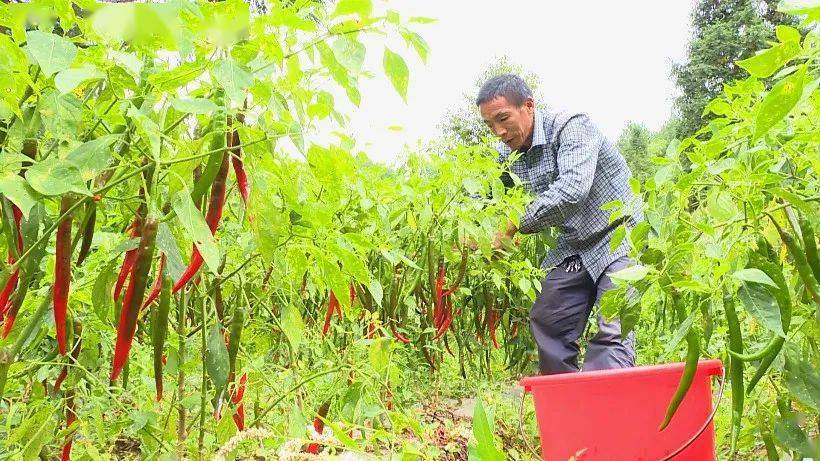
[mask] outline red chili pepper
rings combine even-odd
[[[314,429],[318,434],[322,434],[324,427],[324,423],[323,418],[326,417],[329,410],[330,400],[326,400],[321,406],[316,416],[313,421],[313,425]],[[315,443],[310,443],[305,451],[312,454],[319,454],[319,444]]]
[[[157,219],[150,218],[145,220],[141,233],[140,243],[138,249],[138,255],[134,267],[133,273],[129,280],[120,314],[119,322],[117,330],[117,336],[110,380],[115,381],[127,361],[136,327],[138,314],[141,307],[147,283],[147,278],[153,256],[157,227]]]
[[[452,322],[453,318],[451,314],[445,313],[444,318],[441,325],[438,329],[433,339],[436,340],[442,337],[446,333],[450,326]]]
[[[244,166],[242,155],[241,148],[235,146],[241,146],[241,143],[238,130],[234,130],[231,137],[230,135],[228,144],[231,154],[231,159],[237,182],[237,185],[244,205],[247,207],[249,198],[249,187],[248,178]]]
[[[329,330],[330,324],[331,319],[334,312],[340,309],[338,301],[332,289],[330,291],[328,306],[322,330],[322,337],[326,336]]]
[[[390,325],[391,331],[394,337],[399,341],[405,344],[409,344],[411,341],[410,339],[403,335],[396,329],[395,325],[391,322]]]
[[[349,297],[351,306],[353,305],[356,299],[356,293],[355,284],[351,283],[349,287]]]
[[[19,269],[14,271],[7,281],[5,286],[0,294],[0,319],[3,319],[11,306],[10,298],[17,286],[19,278]]]
[[[156,272],[155,276],[155,280],[152,286],[150,293],[141,307],[141,309],[145,309],[149,305],[158,298],[161,292],[162,286],[163,275],[166,263],[166,257],[165,253],[162,253],[160,259],[159,265]]]
[[[3,338],[5,338],[13,325],[15,314],[9,316],[9,319],[5,319],[12,305],[10,298],[12,294],[16,289],[19,282],[20,269],[16,269],[11,275],[0,293],[0,322],[5,322]],[[16,227],[17,237],[16,241],[18,254],[23,252],[23,243],[21,226],[22,212],[16,205],[12,204],[12,209]],[[8,260],[9,264],[15,264],[15,259],[10,250]]]
[[[375,335],[376,330],[373,322],[368,323],[368,331],[366,337],[368,339],[372,339]]]
[[[80,328],[79,324],[75,320],[75,335],[77,336],[77,340],[73,346],[70,359],[72,363],[76,363],[79,357],[80,349],[81,349]],[[53,392],[56,393],[60,391],[61,385],[64,381],[67,376],[69,369],[68,365],[64,365],[61,370],[56,379],[53,388]]]
[[[66,428],[69,428],[76,420],[76,415],[74,407],[74,395],[72,394],[66,403]],[[64,444],[62,448],[61,455],[61,461],[69,461],[73,442],[73,436],[71,436]]]
[[[68,367],[64,366],[56,379],[54,385],[53,390],[55,393],[60,391],[61,386],[62,382],[64,381],[67,376],[68,372]]]
[[[226,182],[228,171],[228,157],[224,154],[220,168],[214,181],[211,187],[211,192],[208,209],[206,215],[206,221],[213,236],[219,226],[225,202],[226,190]],[[195,246],[189,265],[174,286],[172,291],[175,293],[185,286],[196,274],[204,262],[204,260],[198,249]]]
[[[443,321],[444,312],[443,299],[445,276],[445,268],[443,264],[440,264],[435,284],[435,297],[434,320],[435,327],[440,327]]]
[[[240,379],[238,387],[231,395],[231,400],[233,404],[237,405],[237,409],[233,416],[233,419],[238,430],[240,431],[244,430],[244,405],[242,402],[246,387],[247,377],[247,373],[243,373]]]
[[[55,276],[53,290],[53,306],[58,347],[59,353],[66,355],[66,320],[71,274],[71,233],[72,219],[69,214],[59,223],[56,236],[55,269]],[[65,215],[73,204],[73,200],[69,195],[62,196],[60,214]]]
[[[137,253],[137,249],[132,249],[127,251],[124,258],[114,287],[113,298],[115,303],[119,300],[120,296],[135,262]],[[138,215],[129,227],[130,231],[128,236],[132,239],[138,236],[139,229],[141,226],[141,219],[138,212]]]
[[[496,331],[498,316],[494,309],[493,309],[491,305],[488,319],[488,323],[489,335],[493,344],[494,348],[499,349],[499,344],[496,335]]]

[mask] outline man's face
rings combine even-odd
[[[483,120],[493,134],[513,150],[517,150],[524,146],[530,146],[532,141],[534,101],[530,97],[519,107],[502,96],[480,104],[479,109]]]

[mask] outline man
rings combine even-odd
[[[498,248],[517,233],[533,234],[556,226],[560,231],[556,246],[547,255],[541,267],[551,267],[530,312],[531,329],[538,347],[541,374],[549,374],[578,371],[579,341],[594,305],[613,284],[608,275],[630,265],[627,255],[628,245],[624,239],[613,252],[609,250],[614,230],[624,222],[630,227],[642,219],[637,202],[629,187],[630,171],[617,147],[603,136],[586,115],[536,108],[530,88],[519,76],[509,74],[491,78],[480,89],[476,102],[483,119],[493,134],[503,142],[498,145],[500,162],[511,160],[510,170],[517,175],[534,198],[528,205],[517,226],[511,222],[496,237],[493,246]],[[622,339],[619,321],[606,322],[599,314],[598,331],[588,344],[583,365],[584,370],[631,367],[635,364],[634,332]],[[602,205],[618,200],[625,204],[625,217],[609,223],[610,212],[601,210]]]

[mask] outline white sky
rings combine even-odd
[[[407,104],[397,95],[381,68],[383,37],[371,37],[365,40],[368,53],[365,68],[373,70],[376,78],[360,80],[362,99],[360,107],[341,105],[341,111],[351,116],[347,131],[374,160],[390,163],[408,146],[416,146],[418,141],[432,138],[440,134],[436,127],[448,110],[462,104],[464,91],[471,91],[480,73],[494,57],[507,55],[510,61],[537,75],[541,81],[540,91],[551,106],[587,112],[607,136],[614,140],[628,121],[633,120],[657,130],[669,116],[676,91],[670,74],[672,63],[683,61],[689,34],[689,17],[693,0],[552,1],[500,0],[392,0],[387,4],[377,0],[377,8],[387,7],[398,11],[404,20],[412,16],[437,17],[438,23],[413,26],[429,43],[430,53],[426,66],[401,40],[388,40],[387,45],[404,56],[410,69],[410,81]],[[348,101],[340,94],[336,104]],[[387,129],[397,125],[404,128],[400,131]]]

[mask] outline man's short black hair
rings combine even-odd
[[[527,99],[533,97],[532,91],[525,81],[520,76],[513,74],[503,74],[492,78],[485,82],[480,89],[476,101],[476,105],[480,105],[499,97],[504,97],[510,102],[520,107],[525,103]]]

